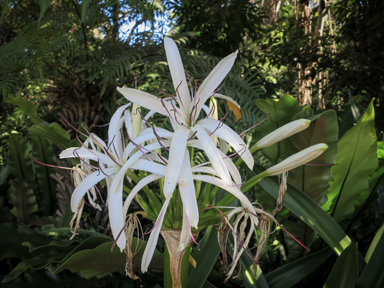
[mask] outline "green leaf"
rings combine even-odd
[[[73,272],[81,272],[86,279],[93,277],[101,278],[111,273],[120,271],[124,271],[126,257],[124,253],[121,253],[116,247],[111,253],[111,248],[114,242],[115,241],[107,242],[97,247],[97,248],[85,250],[77,253],[68,258],[65,262],[56,269],[51,271],[54,273],[58,273],[66,269],[68,269]],[[153,269],[163,269],[164,256],[161,254],[156,249],[149,267]],[[133,258],[133,269],[136,270],[140,268],[142,256],[147,243],[145,240],[140,249]],[[134,238],[132,247],[136,247],[137,238]]]
[[[384,262],[384,236],[383,231],[384,225],[383,225],[373,240],[371,245],[374,250],[369,259],[369,261],[362,274],[356,286],[358,288],[367,288],[365,287],[374,288],[380,288],[384,286],[384,276],[383,272]]]
[[[47,245],[40,247],[39,252],[35,257],[25,260],[20,263],[4,278],[3,282],[8,282],[19,276],[21,274],[26,270],[29,269],[39,270],[48,267],[52,269],[53,265],[61,263],[67,259],[72,255],[77,252],[82,250],[95,248],[101,244],[109,240],[104,237],[91,237],[86,239],[78,245],[78,241],[72,241],[68,238],[64,239],[61,241],[52,241]]]
[[[243,253],[240,258],[241,265],[241,269],[240,273],[241,273],[244,285],[248,288],[268,288],[270,287],[267,282],[266,278],[265,278],[259,265],[256,266],[256,275],[254,274],[253,267],[253,262],[251,258],[245,253]],[[252,251],[251,253],[247,248],[249,254],[252,255]]]
[[[313,121],[307,129],[296,134],[290,138],[290,154],[294,154],[310,146],[321,143],[325,143],[328,145],[328,149],[321,155],[312,161],[311,163],[322,164],[334,164],[337,150],[338,130],[337,116],[334,110],[329,110],[322,113]],[[303,192],[320,205],[324,204],[326,200],[326,194],[329,187],[329,182],[333,180],[330,171],[332,166],[321,166],[303,165],[294,169],[289,172],[288,181],[299,190]]]
[[[278,101],[271,99],[262,100],[260,99],[256,102],[259,108],[264,112],[270,116],[265,120],[262,125],[256,126],[252,137],[257,141],[278,128],[290,122],[294,116],[302,110],[302,108],[296,99],[288,95],[285,95]],[[269,147],[262,150],[263,154],[273,163],[271,164],[275,164],[280,160],[278,159],[283,159],[289,156],[285,139]]]
[[[377,144],[374,123],[374,109],[372,100],[366,111],[355,126],[346,133],[344,135],[338,143],[338,152],[336,158],[337,165],[332,167],[331,171],[334,179],[330,186],[328,196],[328,201],[323,206],[326,211],[331,210],[333,218],[338,222],[351,216],[354,212],[354,202],[357,195],[369,187],[367,177],[374,172],[378,166],[377,151]]]
[[[22,243],[28,241],[32,242],[36,245],[45,245],[51,241],[51,239],[36,232],[32,230],[21,227],[17,229],[10,224],[0,224],[0,233],[3,237],[0,237],[0,260],[7,258],[11,258],[15,257],[24,258],[34,257],[37,253],[30,253],[28,248],[22,245]]]
[[[35,125],[29,129],[30,134],[40,136],[46,138],[47,140],[60,146],[64,149],[70,147],[70,138],[68,133],[56,123],[51,123],[48,127],[44,122],[37,114],[37,107],[27,100],[22,98],[19,94],[15,97],[8,97],[4,98],[4,102],[16,105],[20,107],[24,112],[24,113],[30,117],[32,121]]]
[[[33,215],[38,211],[38,206],[36,202],[36,198],[34,194],[32,189],[28,187],[28,185],[25,181],[11,180],[10,182],[11,186],[9,190],[10,192],[10,203],[14,206],[11,211],[12,214],[18,218],[25,224],[29,224],[29,218]]]
[[[207,228],[205,235],[199,244],[199,249],[194,250],[191,255],[196,262],[197,263],[196,268],[190,266],[190,270],[188,280],[188,287],[193,288],[197,288],[202,287],[218,258],[220,253],[220,248],[218,244],[217,235],[217,231],[212,225]]]
[[[41,197],[43,201],[39,202],[40,206],[43,210],[43,215],[46,216],[53,215],[57,208],[56,191],[56,187],[57,181],[50,177],[50,174],[56,173],[54,169],[50,167],[36,163],[34,163],[34,168],[39,191]],[[54,161],[55,153],[52,147],[48,141],[43,138],[39,136],[34,135],[32,138],[32,150],[31,157],[36,160],[43,163],[53,165],[57,165]]]
[[[29,150],[27,144],[23,140],[20,135],[16,134],[10,134],[8,139],[9,151],[8,157],[9,161],[9,168],[10,166],[9,173],[13,176],[20,181],[26,180],[31,187],[36,186],[35,180],[34,173],[30,173],[33,171],[32,161],[28,158]]]
[[[269,273],[265,276],[268,283],[271,288],[288,288],[298,283],[317,269],[333,254],[333,250],[327,247],[313,254],[303,257],[286,264],[279,268]]]
[[[326,288],[349,288],[354,287],[359,275],[358,252],[357,247],[357,243],[352,243],[348,248],[344,250],[342,254],[338,257],[334,266],[324,286]],[[371,286],[364,286],[367,287],[373,287]]]
[[[284,201],[284,206],[287,208],[300,219],[319,234],[338,255],[352,242],[341,228],[319,205],[306,195],[292,186],[288,185]],[[261,187],[276,199],[279,197],[279,186],[276,177],[268,177],[261,180],[259,183]]]

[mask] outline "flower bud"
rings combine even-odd
[[[287,124],[275,130],[264,137],[255,144],[258,150],[259,149],[265,148],[270,146],[276,143],[297,133],[303,130],[304,130],[310,125],[311,121],[307,119],[298,119]]]
[[[321,155],[328,147],[325,143],[321,143],[309,147],[291,156],[279,163],[269,168],[261,174],[265,174],[265,176],[270,176],[277,175],[290,170],[307,163],[311,161]]]

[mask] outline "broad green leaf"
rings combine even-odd
[[[86,279],[93,277],[101,278],[111,273],[120,271],[124,271],[126,258],[125,254],[120,252],[118,248],[115,248],[111,253],[111,248],[114,242],[115,241],[107,242],[93,249],[86,250],[76,253],[70,257],[61,265],[56,269],[51,272],[58,273],[66,269],[68,269],[73,272],[81,272]],[[156,249],[149,267],[153,269],[163,269],[163,255],[159,253]],[[142,256],[147,243],[145,240],[142,246],[141,244],[140,249],[133,258],[133,269],[136,270],[140,268]],[[137,238],[135,238],[131,247],[136,247]]]
[[[294,154],[310,146],[321,143],[325,143],[328,145],[328,149],[321,155],[311,162],[313,164],[334,164],[337,150],[338,130],[337,116],[334,110],[329,110],[322,113],[314,120],[308,128],[294,135],[290,139],[290,154]],[[288,181],[299,190],[303,192],[320,205],[324,204],[326,200],[326,194],[329,187],[329,182],[333,180],[330,171],[332,166],[321,166],[303,165],[294,169],[289,172]]]
[[[349,247],[344,250],[342,254],[338,257],[334,266],[324,286],[326,288],[348,288],[355,287],[355,285],[359,275],[358,252],[357,243],[352,243]],[[364,286],[367,287],[373,287],[371,286]]]
[[[50,167],[36,163],[34,163],[34,170],[36,175],[36,179],[38,187],[42,201],[39,203],[43,211],[43,215],[46,216],[53,215],[57,209],[56,188],[57,181],[50,177],[50,174],[55,173],[54,169]],[[43,138],[39,136],[34,135],[32,138],[32,150],[31,157],[36,160],[43,163],[53,165],[57,165],[54,161],[55,153],[52,147],[48,141]]]
[[[265,277],[268,283],[271,288],[288,288],[298,283],[317,269],[333,254],[333,250],[327,247],[313,254],[303,257],[286,264],[279,268],[267,274]]]
[[[25,181],[11,180],[10,182],[11,186],[9,190],[10,194],[10,203],[14,206],[11,211],[13,215],[20,219],[24,224],[29,224],[29,218],[33,215],[38,211],[38,206],[36,202],[36,198],[34,194],[32,189],[28,187],[28,185]]]
[[[217,237],[217,231],[212,225],[207,228],[205,235],[199,244],[199,249],[194,250],[191,255],[196,262],[197,263],[196,268],[190,266],[190,270],[188,280],[188,287],[193,288],[197,288],[202,287],[218,258],[220,253],[220,250]]]
[[[372,174],[367,177],[368,183],[368,188],[359,194],[356,198],[354,202],[355,209],[354,218],[357,218],[360,213],[364,207],[368,207],[371,203],[377,199],[377,192],[380,187],[384,186],[384,160],[380,159],[379,160],[379,166]]]
[[[17,229],[10,224],[0,224],[0,260],[7,258],[11,258],[15,257],[24,258],[34,257],[37,253],[30,253],[29,249],[21,244],[24,242],[29,241],[35,243],[35,245],[45,245],[49,243],[51,239],[32,230],[21,227]]]
[[[375,237],[371,245],[374,250],[369,259],[369,261],[362,274],[356,286],[358,288],[367,288],[365,287],[374,288],[382,288],[384,285],[384,275],[383,271],[384,263],[384,242],[383,225],[381,228]]]
[[[255,127],[254,132],[252,138],[256,139],[256,142],[271,132],[284,125],[290,122],[294,116],[302,110],[302,108],[296,99],[288,95],[284,95],[279,101],[273,99],[269,99],[263,100],[260,99],[256,102],[258,106],[264,113],[269,114],[269,117],[262,124]],[[263,154],[274,164],[278,162],[281,157],[283,159],[289,156],[285,142],[284,140],[269,147],[262,150]]]
[[[70,138],[68,133],[56,123],[52,123],[48,126],[37,114],[37,107],[27,100],[23,98],[19,95],[15,97],[8,97],[4,98],[5,102],[19,106],[24,112],[24,113],[30,117],[35,126],[31,127],[29,130],[30,134],[34,135],[38,135],[47,139],[47,140],[60,146],[64,149],[70,147]]]
[[[87,10],[89,6],[90,2],[90,0],[85,0],[81,1],[81,22],[84,22]],[[116,25],[115,22],[114,25]]]
[[[379,159],[384,159],[384,141],[378,141],[377,144],[377,155]]]
[[[67,259],[72,255],[77,252],[82,250],[95,248],[109,240],[104,237],[91,237],[86,239],[82,242],[79,245],[77,241],[71,241],[67,238],[60,242],[61,241],[54,241],[50,243],[46,246],[39,250],[39,253],[35,257],[25,260],[20,263],[7,275],[3,281],[7,282],[12,280],[21,274],[27,269],[31,269],[38,270],[50,267],[50,269],[54,269],[54,265],[63,263]],[[66,243],[70,245],[62,245]]]
[[[306,195],[292,186],[288,185],[284,201],[284,206],[287,208],[300,219],[319,234],[338,255],[352,242],[341,228],[319,205]],[[259,183],[261,187],[276,199],[278,198],[279,192],[279,185],[276,180],[276,177],[268,177],[261,180]]]
[[[331,171],[334,179],[330,186],[328,196],[328,200],[324,205],[325,211],[332,211],[332,215],[338,223],[345,219],[350,217],[354,212],[354,202],[357,195],[368,188],[368,182],[367,177],[374,172],[378,165],[377,152],[377,144],[374,123],[374,109],[372,100],[367,110],[362,116],[356,125],[347,132],[340,140],[338,144],[338,152],[336,158],[337,165],[332,167]]]

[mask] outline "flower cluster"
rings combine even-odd
[[[101,181],[105,181],[108,191],[107,203],[109,210],[109,216],[112,233],[117,245],[121,250],[130,249],[131,237],[129,233],[138,224],[128,224],[137,218],[127,215],[132,201],[137,201],[144,210],[143,215],[155,221],[143,256],[141,270],[146,271],[153,255],[160,232],[165,229],[182,229],[178,249],[182,251],[194,240],[192,230],[199,231],[200,212],[197,199],[199,192],[195,184],[204,182],[227,191],[240,201],[241,207],[233,208],[227,218],[237,215],[234,226],[234,234],[238,226],[243,236],[247,220],[251,220],[252,226],[239,253],[233,255],[234,262],[239,258],[260,220],[266,215],[272,219],[273,216],[254,206],[241,190],[242,181],[239,171],[230,158],[237,154],[252,171],[254,164],[253,155],[240,136],[223,122],[224,118],[215,119],[215,104],[209,108],[206,103],[211,97],[222,98],[239,106],[232,98],[217,93],[217,89],[234,64],[237,52],[233,53],[221,60],[199,87],[193,85],[185,72],[177,46],[173,40],[166,37],[164,41],[166,54],[175,90],[175,96],[158,97],[132,88],[118,88],[118,90],[130,103],[117,109],[109,123],[108,138],[106,142],[90,132],[81,147],[67,149],[60,154],[60,158],[78,158],[81,162],[80,166],[84,174],[72,195],[71,208],[78,220],[84,204],[83,198],[87,193],[91,206],[98,207],[94,200],[89,194],[95,195],[95,185]],[[328,147],[324,144],[319,144],[308,148],[263,172],[260,177],[280,174],[312,160],[322,153]],[[252,150],[262,149],[307,128],[310,124],[310,120],[300,119],[286,125],[260,140]],[[172,126],[172,131],[153,126],[149,119],[155,112],[168,117]],[[210,162],[196,166],[192,160],[195,149],[204,152]],[[162,179],[164,184],[161,188],[162,194],[154,193],[146,187],[149,183]],[[181,225],[177,227],[169,221],[177,218],[174,214],[176,204],[182,211]],[[142,191],[147,194],[152,212],[147,209],[138,195]],[[124,181],[136,183],[125,198],[123,191]],[[233,155],[225,155],[226,145],[232,146]],[[220,138],[221,150],[211,135]],[[141,111],[140,107],[146,108],[150,112],[144,116]],[[182,200],[174,204],[171,200],[178,197]],[[137,171],[144,171],[139,178]],[[156,220],[148,214],[155,214]],[[222,210],[227,207],[218,207]]]

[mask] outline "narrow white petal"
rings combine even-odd
[[[95,185],[106,177],[108,177],[99,171],[95,171],[86,177],[76,188],[73,193],[71,197],[71,208],[72,212],[77,212],[78,206],[81,200],[87,191]],[[105,171],[104,171],[107,175],[111,172],[109,169],[105,169]]]
[[[111,183],[111,187],[110,191],[111,193],[115,193],[117,188],[117,184],[124,178],[126,172],[139,158],[143,156],[143,153],[140,151],[138,151],[130,157],[124,164],[120,169],[120,170],[113,178]],[[145,146],[146,149],[150,151],[159,148],[159,144],[157,142],[152,144]]]
[[[189,115],[191,107],[191,99],[190,95],[183,65],[178,48],[175,42],[171,38],[165,37],[164,40],[165,48],[167,59],[171,74],[173,83],[175,90],[177,89],[181,98],[183,105],[187,111],[184,111]]]
[[[189,233],[187,218],[185,211],[185,209],[183,209],[183,220],[182,227],[179,244],[178,249],[179,252],[184,250],[188,245],[191,238],[190,234]]]
[[[150,262],[153,256],[154,251],[156,247],[158,239],[162,226],[162,225],[170,199],[171,198],[168,198],[163,205],[156,222],[156,225],[152,231],[143,254],[141,268],[141,269],[144,274],[147,270]]]
[[[109,216],[110,225],[113,237],[115,240],[117,239],[116,243],[120,250],[124,249],[126,244],[125,233],[120,231],[124,228],[125,222],[125,216],[123,213],[122,195],[123,185],[123,181],[119,181],[118,185],[117,183],[116,193],[109,193],[109,202],[108,206]]]
[[[110,121],[108,131],[108,147],[110,147],[113,152],[116,156],[122,154],[122,138],[120,130],[125,119],[121,117],[123,113],[129,105],[128,103],[127,105],[120,106],[113,115]]]
[[[257,148],[260,149],[268,147],[276,143],[297,133],[306,129],[310,125],[311,121],[307,119],[299,119],[282,126],[279,128],[273,131],[264,137],[256,143]]]
[[[179,184],[180,193],[183,205],[183,209],[185,212],[190,222],[190,226],[197,228],[199,217],[198,207],[196,199],[195,188],[193,179],[188,149],[185,148],[184,158],[182,164],[180,171],[180,177],[184,178],[185,180],[183,184]]]
[[[237,151],[244,150],[240,154],[240,156],[252,171],[254,164],[254,160],[252,155],[250,151],[244,142],[238,134],[229,127],[223,123],[219,124],[221,123],[217,120],[208,118],[203,120],[199,121],[199,125],[200,125],[206,129],[211,132],[215,131],[214,135],[224,140]],[[221,127],[218,130],[217,127]]]
[[[239,189],[238,187],[231,187],[226,184],[223,180],[214,177],[202,175],[194,175],[193,178],[195,180],[210,183],[219,187],[227,191],[233,195],[241,201],[242,205],[248,209],[252,213],[256,214],[256,212],[250,201],[248,199]]]
[[[231,97],[216,93],[216,94],[213,95],[213,97],[218,98],[224,99],[231,102],[235,105],[240,109],[240,105],[232,98]]]
[[[118,87],[117,90],[128,100],[138,105],[157,112],[163,115],[168,116],[168,115],[159,98],[155,96],[145,92],[138,90],[130,88],[122,87],[123,88]],[[173,107],[171,105],[165,101],[163,101],[164,105],[168,108],[169,112],[172,108]]]
[[[145,177],[138,182],[131,191],[127,198],[125,200],[123,210],[123,212],[124,218],[127,214],[127,212],[132,201],[138,192],[140,192],[141,189],[150,183],[159,179],[163,177],[164,176],[153,174],[150,175]]]
[[[287,158],[281,162],[267,169],[263,173],[269,176],[281,174],[282,173],[293,169],[309,162],[313,160],[322,154],[329,146],[323,143],[319,144],[313,145]]]
[[[172,138],[169,154],[168,166],[167,167],[164,184],[164,195],[167,199],[172,194],[176,186],[177,181],[183,161],[187,141],[190,133],[189,129],[182,127],[176,129]]]
[[[209,157],[210,161],[220,177],[221,178],[227,183],[229,184],[232,182],[231,179],[229,172],[217,148],[207,132],[205,131],[203,127],[197,124],[193,127],[190,128],[195,132],[197,131],[196,136],[199,139],[202,146],[207,156]]]
[[[208,98],[211,97],[214,91],[220,84],[228,73],[232,67],[236,58],[238,52],[236,51],[221,60],[211,72],[201,85],[195,97],[197,97],[197,101],[200,100],[197,105],[197,113],[199,113],[202,107]]]
[[[65,150],[61,152],[60,156],[59,154],[60,159],[67,158],[76,158],[92,160],[94,161],[103,163],[109,166],[115,166],[116,164],[110,157],[100,152],[93,150],[83,148],[73,147]]]

